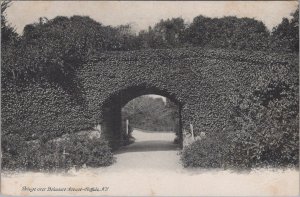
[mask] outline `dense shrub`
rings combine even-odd
[[[86,136],[78,136],[75,135],[71,136],[69,141],[66,142],[66,147],[65,151],[69,154],[67,157],[69,162],[73,164],[79,166],[83,166],[81,165],[85,164],[92,167],[107,166],[113,163],[113,156],[111,152],[111,149],[106,141],[100,138],[94,138],[90,139]]]
[[[22,155],[21,150],[26,150],[23,148],[27,146],[26,145],[24,138],[21,137],[17,134],[13,134],[3,135],[2,133],[1,138],[1,150],[2,158],[1,156],[2,162],[1,167],[4,169],[13,169],[17,167],[18,166],[22,167],[22,158],[21,160]]]
[[[206,138],[202,140],[197,140],[192,143],[184,148],[181,154],[181,161],[184,167],[193,167],[212,168],[219,168],[223,166],[224,149],[223,150],[222,144],[217,143],[214,139],[210,138]]]
[[[184,148],[181,158],[185,167],[221,167],[240,168],[269,167],[276,167],[299,166],[299,121],[298,84],[297,80],[290,80],[286,77],[284,82],[280,81],[271,81],[268,83],[257,85],[253,92],[245,92],[241,94],[235,102],[232,130],[224,134],[223,138],[211,140],[205,139],[196,141]]]
[[[232,142],[230,145],[228,159],[229,165],[250,167],[265,166],[277,166],[299,165],[299,122],[298,84],[288,84],[287,78],[285,82],[276,81],[272,81],[268,84],[257,86],[255,91],[251,94],[243,93],[243,95],[239,97],[235,111],[236,112],[234,122],[236,126],[236,130],[228,135]]]
[[[15,135],[7,136],[3,136],[2,149],[3,153],[2,168],[16,170],[16,169],[23,170],[51,171],[55,171],[65,169],[67,170],[74,166],[81,168],[84,164],[91,167],[107,166],[115,162],[110,148],[106,140],[99,138],[90,138],[87,136],[72,135],[60,140],[51,140],[47,142],[42,142],[42,140],[29,141],[25,141]],[[11,145],[15,142],[18,146]]]

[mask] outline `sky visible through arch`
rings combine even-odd
[[[269,30],[280,23],[283,17],[289,18],[291,13],[295,11],[298,5],[298,1],[217,1],[213,2],[203,1],[152,1],[146,1],[142,2],[134,1],[13,1],[11,6],[7,11],[7,18],[10,24],[16,28],[17,32],[21,34],[25,25],[37,22],[39,17],[45,17],[51,19],[57,16],[65,16],[82,15],[89,16],[95,20],[105,25],[117,26],[123,24],[131,24],[136,32],[145,29],[149,26],[153,26],[162,19],[177,17],[182,17],[188,23],[192,22],[194,17],[200,15],[211,17],[233,16],[242,17],[248,17],[263,21]]]
[[[162,98],[165,103],[166,103],[166,97],[160,96],[161,95],[147,94],[149,95],[145,95],[153,98]]]

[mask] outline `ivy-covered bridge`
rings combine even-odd
[[[139,51],[106,53],[98,55],[93,59],[80,71],[79,75],[83,83],[89,110],[93,116],[93,120],[101,124],[104,132],[114,143],[117,146],[122,139],[121,130],[121,109],[128,102],[136,97],[146,94],[155,94],[165,96],[178,105],[180,116],[180,136],[182,140],[182,132],[190,130],[190,124],[192,124],[196,135],[200,132],[204,132],[209,135],[224,132],[230,128],[233,110],[238,96],[243,93],[253,91],[258,83],[264,83],[271,80],[281,78],[292,78],[290,69],[294,68],[291,64],[297,64],[294,57],[279,57],[278,54],[266,54],[259,52],[253,53],[236,51],[210,50],[195,48],[184,48],[182,49],[155,50]]]
[[[101,124],[103,132],[111,142],[112,146],[118,147],[122,139],[121,128],[121,109],[128,102],[136,97],[146,94],[155,94],[165,96],[178,105],[180,113],[180,136],[182,141],[182,133],[189,130],[192,123],[196,135],[203,131],[208,135],[215,135],[225,133],[231,130],[230,123],[233,111],[239,95],[255,90],[257,85],[279,79],[297,80],[297,71],[292,69],[297,68],[297,56],[292,54],[281,55],[273,53],[221,50],[211,50],[200,48],[183,48],[177,49],[146,50],[123,52],[106,52],[95,55],[75,73],[81,100],[77,102],[73,95],[67,94],[65,89],[53,84],[34,84],[17,91],[3,91],[2,100],[2,128],[4,132],[21,133],[29,139],[33,139],[43,135],[47,137],[59,136],[64,133],[74,132]]]

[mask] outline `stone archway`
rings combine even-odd
[[[85,98],[89,121],[94,125],[103,122],[103,130],[110,131],[106,133],[113,140],[117,140],[112,144],[117,144],[118,139],[113,139],[112,136],[118,136],[121,108],[127,102],[136,97],[146,94],[155,94],[164,96],[180,104],[181,124],[182,132],[191,130],[191,124],[196,138],[203,132],[211,136],[218,136],[222,138],[224,133],[231,132],[232,114],[234,110],[236,99],[241,93],[249,92],[253,91],[253,81],[270,80],[275,77],[286,78],[290,78],[289,74],[294,67],[292,66],[293,62],[280,61],[280,60],[273,61],[274,56],[266,56],[266,54],[254,53],[248,53],[236,51],[211,50],[199,48],[183,48],[174,50],[153,50],[122,52],[113,52],[97,54],[77,73],[78,78],[82,83],[83,97]]]
[[[143,95],[152,94],[163,96],[169,99],[175,104],[177,105],[179,114],[178,118],[179,124],[179,128],[178,134],[180,146],[182,147],[182,139],[183,141],[182,129],[181,110],[183,103],[179,101],[176,97],[169,92],[152,86],[141,85],[139,86],[134,86],[126,88],[116,92],[106,99],[102,107],[103,118],[101,122],[102,128],[103,133],[110,142],[112,148],[115,149],[121,146],[122,138],[122,121],[121,110],[127,103],[135,98]]]

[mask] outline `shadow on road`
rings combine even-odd
[[[114,153],[116,154],[120,154],[126,152],[139,152],[158,151],[164,151],[177,150],[179,149],[179,145],[173,143],[173,142],[162,140],[151,140],[147,141],[144,141],[136,142],[130,145],[122,147]]]

